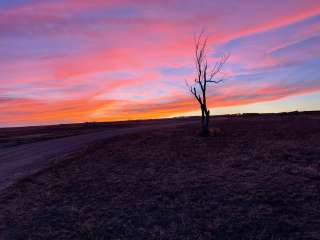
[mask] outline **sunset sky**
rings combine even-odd
[[[208,58],[212,62],[225,53],[231,54],[222,75],[226,80],[222,83],[211,87],[209,91],[209,104],[213,114],[248,112],[272,112],[302,110],[320,110],[320,0],[314,0],[133,0],[0,0],[0,127],[92,121],[107,121],[167,117],[199,114],[197,104],[186,88],[185,80],[192,81],[194,72],[193,58],[194,50],[194,35],[205,29],[209,37]]]

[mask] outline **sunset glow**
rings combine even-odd
[[[194,114],[198,107],[196,102],[186,89],[185,80],[192,81],[194,72],[193,60],[194,44],[194,35],[204,28],[209,36],[209,59],[213,62],[224,53],[230,53],[230,58],[223,71],[224,82],[209,89],[209,103],[213,115],[219,113],[233,113],[247,111],[252,106],[252,112],[273,112],[294,110],[285,103],[292,96],[297,110],[316,110],[320,105],[320,0],[283,0],[279,1],[233,0],[218,1],[210,0],[139,0],[135,1],[123,0],[54,0],[0,0],[0,127],[92,121],[109,121],[168,117]],[[314,98],[319,99],[319,106],[314,105]],[[265,107],[268,102],[272,105],[272,109]]]

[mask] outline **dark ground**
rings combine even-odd
[[[320,114],[302,115],[243,116],[219,118],[213,119],[216,134],[208,138],[198,137],[198,125],[183,126],[151,132],[145,132],[119,137],[106,141],[97,143],[60,163],[21,181],[0,194],[0,239],[247,239],[320,239]]]
[[[162,120],[143,120],[115,122],[89,122],[85,123],[65,124],[55,125],[41,126],[19,127],[4,128],[0,128],[0,148],[6,148],[20,145],[27,144],[60,138],[84,134],[100,131],[108,129],[117,129],[122,128],[144,126],[149,125],[160,124],[165,122],[168,123],[175,121],[181,122],[184,119],[164,119]],[[189,121],[193,118],[188,118]]]

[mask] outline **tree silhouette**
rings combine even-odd
[[[208,136],[209,132],[210,112],[207,106],[207,94],[206,96],[208,84],[217,84],[223,81],[223,79],[217,79],[217,75],[221,72],[222,68],[228,59],[230,54],[226,54],[220,57],[219,61],[216,62],[213,66],[209,66],[208,62],[207,53],[207,37],[203,38],[203,32],[195,40],[195,60],[196,76],[194,82],[194,84],[190,86],[187,81],[187,85],[190,91],[199,103],[202,115],[201,116],[202,133],[204,136]]]

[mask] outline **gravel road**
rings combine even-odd
[[[169,127],[186,124],[186,122],[182,123],[173,122],[171,123],[160,123],[144,126],[130,127],[115,129],[108,129],[97,132],[79,135],[56,139],[33,143],[21,145],[4,149],[0,149],[0,192],[18,179],[29,175],[47,166],[50,162],[63,159],[69,155],[86,146],[96,141],[101,140],[108,139],[119,135],[135,133],[141,131],[153,130],[158,128]]]

